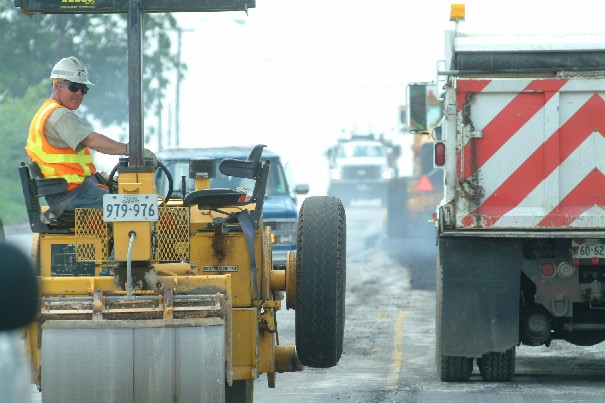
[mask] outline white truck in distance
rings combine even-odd
[[[550,36],[496,36],[466,35],[457,30],[448,32],[446,43],[446,62],[439,74],[447,80],[444,89],[444,118],[440,130],[441,140],[435,143],[435,164],[444,168],[444,198],[438,207],[436,224],[438,243],[436,352],[442,381],[465,381],[470,379],[475,359],[483,381],[511,381],[515,367],[515,347],[521,344],[534,346],[549,345],[553,339],[562,339],[575,345],[588,346],[605,341],[605,175],[605,37],[586,34]]]
[[[376,199],[385,200],[387,196],[387,188],[389,181],[397,176],[396,162],[400,152],[400,147],[394,144],[389,140],[385,140],[382,135],[378,136],[371,134],[364,135],[354,134],[349,138],[338,140],[336,145],[329,148],[325,154],[328,159],[330,171],[328,195],[340,198],[345,207],[353,200],[368,199]]]

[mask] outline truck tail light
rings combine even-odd
[[[434,146],[434,157],[435,165],[440,167],[444,165],[445,163],[445,144],[441,142],[437,142]]]
[[[540,273],[543,277],[548,278],[549,278],[553,277],[556,272],[556,267],[554,264],[550,263],[545,263],[540,266]]]

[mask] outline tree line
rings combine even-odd
[[[63,57],[76,56],[88,67],[90,80],[95,84],[77,113],[86,120],[98,122],[91,127],[116,125],[126,127],[128,120],[128,73],[126,16],[121,14],[93,14],[39,15],[27,16],[14,6],[14,0],[0,0],[0,138],[2,142],[0,154],[0,217],[6,225],[26,223],[27,217],[18,171],[19,163],[28,159],[24,149],[32,117],[43,102],[51,95],[50,72],[55,63]],[[173,74],[180,67],[181,74],[186,74],[186,66],[178,60],[176,47],[171,42],[174,33],[181,29],[171,13],[145,14],[144,24],[143,71],[145,113],[157,110],[168,88],[169,83],[168,74]]]

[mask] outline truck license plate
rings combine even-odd
[[[605,258],[605,239],[573,239],[571,248],[572,252],[572,258],[584,259],[599,258]]]
[[[130,221],[157,221],[158,217],[158,196],[155,194],[107,194],[103,196],[103,216],[105,221],[115,222]]]

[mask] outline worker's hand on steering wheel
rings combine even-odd
[[[159,167],[158,166],[158,162],[156,157],[154,153],[150,150],[146,148],[143,151],[143,158],[146,159],[151,159],[152,161],[152,166],[155,168]]]
[[[158,162],[156,157],[154,153],[150,150],[146,148],[144,148],[143,153],[143,159],[149,159],[152,161],[152,165],[154,169],[158,167]],[[129,144],[126,144],[126,149],[124,155],[130,155],[129,148]]]

